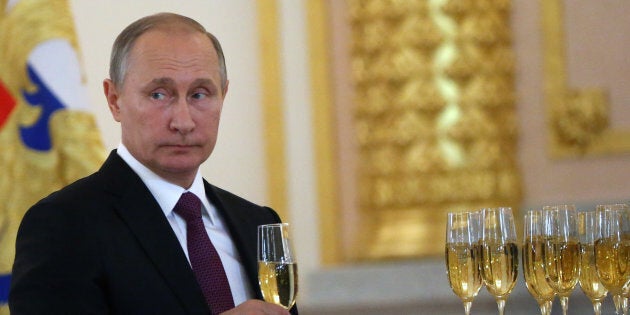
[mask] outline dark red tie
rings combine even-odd
[[[227,310],[234,308],[234,304],[228,280],[220,258],[215,248],[209,238],[204,226],[201,215],[201,201],[197,196],[190,192],[184,192],[175,206],[173,211],[183,217],[187,224],[187,245],[189,258],[193,271],[213,314],[219,314]]]

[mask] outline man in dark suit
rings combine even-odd
[[[215,146],[221,110],[228,86],[224,57],[219,41],[194,20],[176,14],[164,13],[145,17],[129,25],[118,37],[113,46],[109,79],[104,80],[104,90],[113,118],[121,124],[122,142],[110,155],[99,171],[43,199],[27,212],[19,228],[9,303],[11,314],[276,314],[289,315],[288,311],[277,305],[263,302],[257,278],[256,235],[258,225],[281,222],[273,209],[256,205],[206,182],[199,173],[199,167],[209,156]],[[294,306],[290,314],[298,314]],[[192,208],[191,217],[185,212]]]

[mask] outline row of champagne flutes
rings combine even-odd
[[[609,291],[613,296],[617,314],[627,314],[628,296],[630,292],[630,212],[626,204],[598,205],[596,211],[578,213],[572,205],[547,206],[540,210],[528,210],[524,218],[524,237],[522,251],[524,277],[528,290],[539,304],[542,314],[550,314],[553,299],[558,295],[565,315],[568,311],[568,298],[579,281],[581,288],[593,303],[595,313],[600,314],[601,303]],[[472,301],[484,283],[498,303],[499,313],[503,314],[505,301],[516,281],[518,254],[513,216],[510,208],[498,208],[468,212],[448,213],[446,259],[449,281],[455,293],[463,300],[466,314],[469,314]],[[497,291],[496,284],[498,278],[506,291]]]
[[[451,289],[462,299],[466,315],[470,314],[471,305],[473,300],[482,286],[485,285],[490,294],[494,296],[498,306],[499,314],[503,314],[506,299],[516,284],[518,265],[518,254],[516,234],[512,212],[510,208],[490,208],[472,212],[448,212],[446,234],[446,258],[447,272]]]

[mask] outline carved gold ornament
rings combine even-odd
[[[451,211],[501,205],[515,207],[521,199],[521,180],[516,161],[517,130],[515,113],[514,58],[510,25],[510,0],[463,1],[446,0],[349,0],[352,31],[352,67],[356,96],[355,125],[359,148],[359,207],[363,222],[361,231],[356,240],[360,259],[404,258],[443,254],[446,213]]]

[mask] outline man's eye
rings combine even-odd
[[[166,96],[164,93],[158,92],[154,92],[152,93],[151,94],[151,98],[155,100],[163,100],[167,97]]]
[[[192,98],[194,99],[201,100],[199,99],[204,99],[207,95],[204,93],[194,93],[193,95],[192,93]]]

